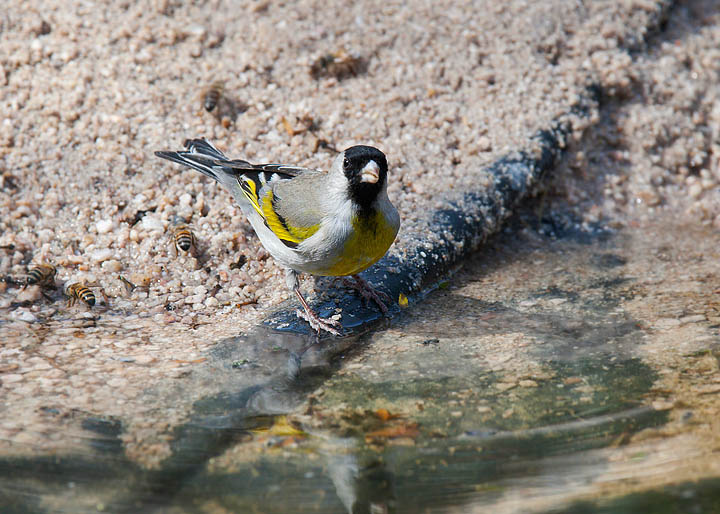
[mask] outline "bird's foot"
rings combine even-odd
[[[343,334],[336,328],[343,328],[339,321],[329,318],[321,318],[314,312],[310,309],[303,310],[297,309],[296,312],[297,317],[308,322],[312,329],[320,333],[321,330],[326,331],[336,336],[340,336]]]
[[[336,320],[328,318],[320,318],[310,307],[300,291],[297,281],[297,276],[292,270],[288,276],[290,277],[289,284],[293,289],[304,310],[296,310],[297,317],[306,321],[310,324],[311,328],[315,330],[319,334],[321,330],[327,331],[336,336],[341,336],[341,332],[337,328],[343,329],[341,323]]]
[[[353,289],[359,293],[365,303],[371,300],[376,304],[377,304],[384,316],[388,314],[388,308],[384,302],[391,303],[391,298],[384,292],[374,288],[373,286],[358,275],[353,275],[351,280],[347,278],[342,278],[343,285],[352,289]]]

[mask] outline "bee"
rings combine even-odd
[[[351,76],[356,76],[365,71],[366,65],[366,61],[361,57],[347,53],[343,48],[335,52],[324,55],[315,60],[310,67],[310,76],[316,80],[322,77],[334,77],[339,80]]]
[[[174,225],[172,234],[173,240],[174,255],[177,257],[179,250],[186,253],[189,252],[194,257],[196,254],[196,237],[188,225],[184,223],[178,223]]]
[[[54,281],[57,270],[55,266],[48,264],[39,264],[29,270],[27,276],[24,287],[31,285],[38,285],[42,287],[54,287]]]
[[[216,81],[206,89],[203,98],[203,106],[207,112],[212,112],[217,105],[222,95],[224,88],[224,83],[221,81]]]
[[[89,307],[93,307],[96,302],[96,297],[92,291],[82,283],[75,283],[68,285],[65,289],[65,294],[68,298],[68,307],[72,306],[79,300],[85,303]]]

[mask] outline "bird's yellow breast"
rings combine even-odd
[[[353,232],[346,242],[342,252],[335,262],[323,275],[330,276],[343,276],[356,274],[366,269],[383,257],[394,241],[399,227],[391,225],[381,211],[376,211],[374,215],[368,216],[355,215],[352,220]]]

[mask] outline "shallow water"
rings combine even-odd
[[[463,269],[438,285],[435,291],[372,333],[315,344],[304,336],[259,330],[251,336],[222,341],[187,379],[184,388],[210,379],[221,390],[194,403],[191,417],[171,428],[171,455],[152,470],[128,459],[123,443],[130,420],[85,416],[72,448],[51,454],[0,459],[3,481],[1,502],[5,511],[49,511],[278,512],[592,512],[715,512],[720,501],[717,422],[720,393],[718,366],[718,235],[698,229],[647,227],[615,233],[558,230],[544,225],[522,228],[522,222],[468,261]]]

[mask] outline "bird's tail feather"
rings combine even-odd
[[[231,161],[220,151],[207,141],[203,139],[194,139],[190,140],[186,140],[184,144],[186,150],[182,151],[160,151],[154,152],[157,156],[192,168],[221,183],[225,183],[229,176],[235,176],[236,174],[233,169],[233,164],[237,164],[240,161]],[[250,165],[242,161],[243,164]]]
[[[184,145],[188,152],[200,154],[222,160],[228,160],[224,154],[205,139],[189,139],[184,142]]]

